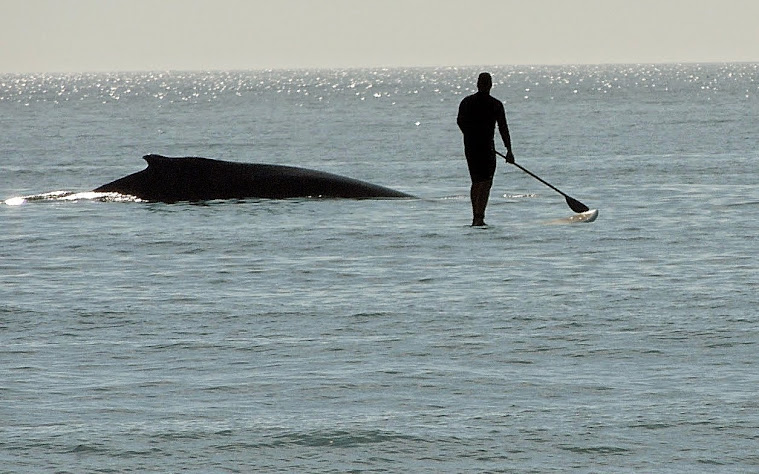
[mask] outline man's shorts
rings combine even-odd
[[[477,149],[465,148],[465,154],[472,183],[476,183],[493,179],[496,169],[496,156],[491,147]]]

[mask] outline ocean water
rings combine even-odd
[[[500,162],[484,229],[471,229],[467,171],[455,118],[459,100],[472,91],[479,68],[389,69],[2,75],[0,81],[0,468],[2,472],[652,472],[759,471],[759,304],[757,131],[759,127],[759,64],[671,65],[493,66],[494,95],[505,102],[518,162],[600,213],[593,224],[562,224],[572,213],[561,196],[514,167]],[[347,175],[415,194],[417,200],[253,200],[165,204],[87,193],[99,185],[144,168],[141,156],[150,153],[294,165]]]

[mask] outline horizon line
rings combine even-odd
[[[17,71],[0,71],[0,75],[29,75],[38,74],[42,75],[91,74],[157,73],[196,73],[219,72],[263,72],[286,71],[355,71],[405,69],[471,69],[539,67],[559,67],[576,66],[587,67],[610,66],[657,66],[698,65],[759,64],[759,61],[689,61],[682,61],[603,62],[599,63],[585,62],[571,63],[524,63],[502,64],[473,64],[451,65],[421,65],[411,66],[407,65],[365,66],[341,66],[337,67],[325,66],[272,67],[240,68],[210,68],[206,69],[182,68],[114,69],[68,70],[55,70],[45,71],[39,70]]]

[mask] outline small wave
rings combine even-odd
[[[628,453],[631,451],[624,447],[600,445],[602,446],[561,446],[562,449],[576,453],[581,454],[598,455],[596,454],[609,455],[623,455]]]
[[[108,451],[107,449],[101,446],[89,444],[78,444],[69,450],[70,453],[80,454],[95,453],[107,453]]]
[[[395,442],[404,443],[413,440],[418,440],[415,436],[381,430],[360,430],[356,431],[332,430],[325,431],[301,432],[287,434],[276,437],[275,441],[271,445],[276,446],[291,445],[295,445],[315,447],[351,447],[381,443]]]
[[[724,207],[729,208],[738,207],[751,206],[755,206],[759,204],[759,201],[742,201],[744,202],[740,202],[732,203],[724,205]]]
[[[118,193],[106,193],[89,191],[85,192],[59,191],[50,192],[26,196],[13,197],[4,201],[5,204],[11,206],[17,206],[32,202],[48,202],[53,201],[57,202],[66,201],[74,202],[79,201],[120,202],[142,202],[142,200],[134,196],[120,194]]]
[[[470,194],[461,194],[459,195],[451,195],[433,198],[434,200],[447,201],[470,201]],[[539,196],[538,194],[530,193],[523,193],[511,194],[507,193],[502,195],[503,198],[508,199],[516,199],[535,198]]]
[[[509,199],[517,199],[530,198],[534,198],[538,197],[538,194],[532,193],[523,193],[519,194],[503,194],[503,197]]]
[[[467,195],[453,195],[449,196],[445,196],[439,199],[444,200],[468,200],[471,198]]]

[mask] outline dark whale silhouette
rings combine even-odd
[[[143,157],[149,165],[146,169],[98,187],[94,192],[112,192],[135,196],[144,200],[171,203],[182,201],[198,201],[222,199],[262,198],[277,199],[304,197],[337,198],[408,198],[413,196],[381,186],[358,180],[329,173],[290,166],[240,163],[196,157],[168,157],[152,154]]]

